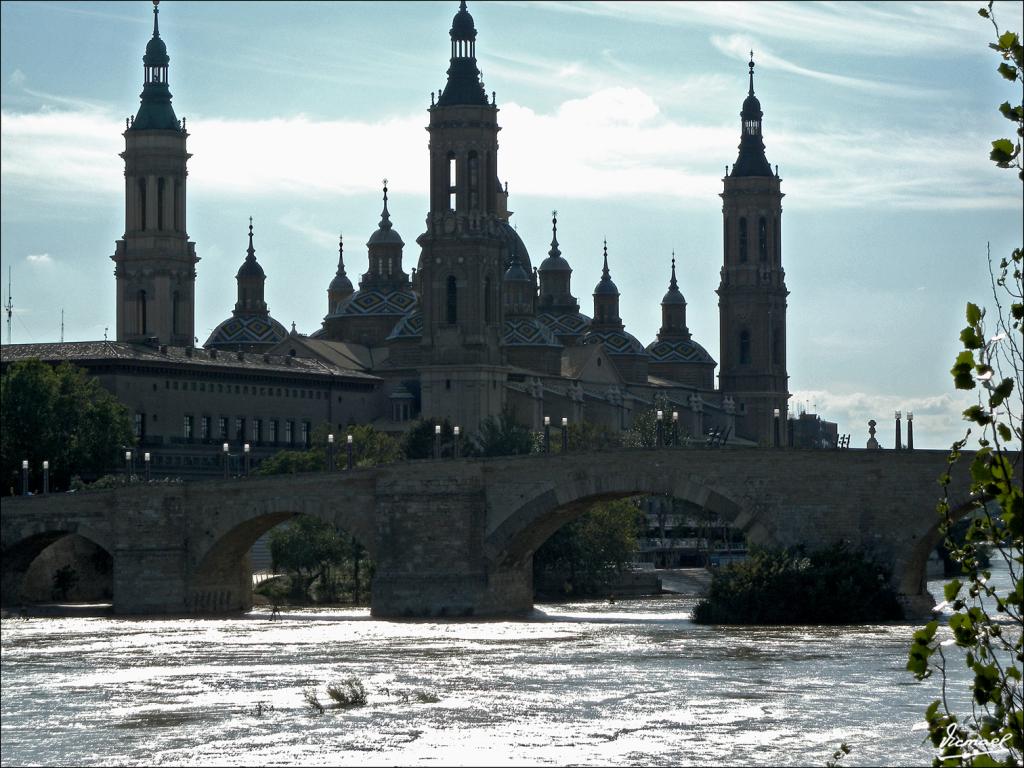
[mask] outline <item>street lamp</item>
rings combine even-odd
[[[249,443],[245,443],[243,447],[244,457],[244,473],[246,477],[249,475],[250,465],[250,452],[251,448]]]
[[[150,480],[151,456],[150,452],[145,452],[144,455],[145,473],[146,481],[149,482]]]
[[[455,442],[454,453],[456,459],[459,459],[461,456],[460,444],[461,440],[460,436],[461,432],[460,426],[456,425],[453,429]]]
[[[663,443],[663,422],[664,412],[661,410],[656,410],[656,447],[660,448]]]
[[[347,450],[347,469],[350,470],[353,468],[353,436],[348,433],[346,442]]]
[[[126,464],[126,476],[128,481],[131,482],[132,469],[131,465],[132,459],[132,453],[130,450],[126,450],[124,456]]]
[[[223,461],[224,478],[226,481],[229,477],[229,443],[226,442],[222,444]]]
[[[22,495],[27,497],[28,493],[28,476],[29,464],[28,460],[22,460]]]
[[[774,444],[776,448],[780,446],[780,408],[775,408],[773,412],[774,418]]]
[[[440,425],[435,425],[434,434],[435,435],[434,456],[435,459],[439,459],[440,457],[441,435],[442,429]]]
[[[334,446],[335,438],[334,434],[328,434],[328,471],[333,472],[334,470]]]
[[[563,416],[561,420],[562,430],[562,449],[563,453],[568,453],[568,418]]]
[[[673,411],[672,414],[672,446],[678,446],[678,425],[679,415],[678,411]]]
[[[49,493],[49,461],[44,459],[42,463],[43,473],[43,494],[46,495]]]
[[[544,453],[546,454],[550,453],[550,416],[544,416]]]

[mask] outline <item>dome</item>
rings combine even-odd
[[[474,21],[466,6],[465,0],[460,3],[460,9],[456,14],[453,19],[450,35],[451,39],[456,40],[475,40],[476,36],[476,31]]]
[[[646,352],[643,346],[634,336],[623,330],[614,330],[610,331],[590,331],[582,338],[581,343],[585,345],[590,344],[603,343],[608,355],[638,355],[645,356]]]
[[[649,345],[646,350],[651,359],[651,363],[683,363],[716,365],[715,361],[701,345],[689,339],[656,341]]]
[[[746,98],[743,103],[741,114],[743,116],[758,117],[762,112],[760,103],[756,96],[751,93]]]
[[[591,318],[579,312],[563,313],[543,312],[538,314],[537,318],[543,323],[557,336],[578,336],[586,333],[590,329]]]
[[[245,315],[231,317],[218,325],[204,344],[205,348],[216,348],[235,349],[240,346],[247,347],[254,345],[269,347],[282,341],[288,334],[283,325],[268,315]]]
[[[403,316],[410,312],[417,304],[416,294],[410,289],[391,290],[369,289],[361,289],[341,303],[327,317],[352,316]]]
[[[336,275],[330,284],[328,290],[333,293],[351,293],[354,289],[352,282],[346,275],[336,274]]]
[[[422,313],[419,308],[415,308],[401,318],[387,337],[385,341],[391,341],[407,339],[422,339],[423,323]]]
[[[533,269],[527,248],[515,229],[505,221],[499,221],[496,234],[506,247],[506,253],[503,268],[507,269],[512,263],[514,254],[518,256],[521,268],[529,274]]]
[[[529,276],[522,267],[518,259],[515,259],[508,268],[503,277],[503,282],[530,282],[530,277]]]
[[[663,305],[679,305],[686,306],[686,300],[678,289],[669,289],[663,297],[661,304]]]
[[[404,243],[398,232],[393,229],[388,208],[388,201],[386,179],[383,189],[383,208],[378,228],[370,237],[367,243],[367,247],[378,245],[404,246]]]
[[[539,268],[539,272],[571,272],[572,270],[568,262],[560,255],[549,255],[541,264]]]
[[[146,66],[166,66],[170,63],[166,45],[160,37],[154,36],[147,44],[143,61]]]
[[[536,318],[516,318],[506,320],[503,327],[502,344],[506,346],[557,347],[562,346],[548,326]]]
[[[594,295],[611,295],[618,296],[619,294],[617,287],[609,277],[603,277],[595,287],[594,291]]]
[[[247,258],[236,274],[236,278],[256,278],[265,279],[265,272],[256,260]]]

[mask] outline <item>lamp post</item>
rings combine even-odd
[[[671,443],[673,447],[678,446],[678,425],[679,415],[678,411],[672,411],[672,434]]]
[[[28,460],[22,460],[22,495],[27,497],[28,493],[28,484],[29,464]]]
[[[126,477],[129,483],[130,481],[131,483],[132,469],[131,465],[132,461],[132,453],[130,450],[126,450],[124,456],[126,464]]]
[[[435,425],[434,434],[435,437],[434,442],[434,459],[440,459],[441,435],[442,429],[440,425]]]
[[[353,468],[353,436],[349,433],[346,440],[347,454],[347,469],[350,470]]]
[[[328,463],[327,465],[329,473],[334,471],[334,446],[335,438],[334,434],[328,434]]]
[[[151,481],[150,480],[151,472],[151,454],[148,452],[144,452],[145,477],[147,482]]]
[[[460,442],[461,431],[460,426],[456,425],[453,430],[455,443],[454,450],[454,455],[457,460],[461,457]]]
[[[45,459],[42,463],[43,475],[43,494],[46,495],[49,493],[49,461]]]
[[[249,443],[245,443],[243,447],[244,459],[244,474],[246,477],[249,475],[250,465],[250,455],[251,447]]]
[[[780,447],[780,408],[775,408],[773,412],[774,418],[774,447]]]
[[[227,480],[229,477],[229,443],[225,442],[222,446],[224,479]]]
[[[906,415],[907,421],[907,450],[914,450],[913,431],[913,413],[909,410]]]
[[[568,418],[563,416],[561,420],[562,430],[562,452],[567,453],[569,449],[568,442]]]
[[[550,416],[544,416],[544,453],[546,454],[550,453]]]
[[[664,412],[661,410],[656,410],[656,447],[661,448],[663,444],[663,422]]]
[[[902,450],[901,418],[902,416],[901,411],[895,411],[895,450]]]

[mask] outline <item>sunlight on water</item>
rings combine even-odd
[[[278,764],[599,764],[823,764],[842,740],[855,748],[844,764],[922,764],[933,755],[914,728],[938,683],[917,684],[904,668],[912,624],[862,627],[710,628],[689,623],[693,599],[667,596],[608,604],[583,602],[540,606],[527,621],[374,621],[366,609],[292,609],[273,622],[265,610],[232,620],[142,620],[99,618],[4,619],[2,626],[2,763],[255,765]],[[327,683],[357,676],[369,694],[367,706],[313,715],[302,694],[310,686],[328,706]]]

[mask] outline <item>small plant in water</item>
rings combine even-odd
[[[851,752],[851,747],[844,742],[840,746],[832,755],[832,757],[826,763],[826,768],[836,768],[839,766],[842,759]]]
[[[319,715],[323,714],[325,712],[325,708],[319,699],[315,689],[311,687],[304,689],[303,694],[304,699],[312,714]]]
[[[274,705],[269,705],[262,701],[260,701],[248,710],[248,714],[255,717],[261,717],[266,713],[274,711]]]
[[[327,693],[339,708],[349,708],[363,706],[367,703],[367,693],[362,682],[357,677],[351,677],[327,686]]]
[[[420,703],[437,703],[441,700],[438,695],[429,691],[416,691],[414,695],[416,699]]]

